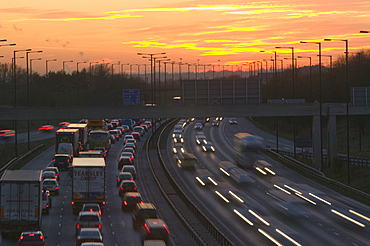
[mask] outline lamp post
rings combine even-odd
[[[70,62],[74,62],[72,60],[70,61],[63,61],[63,70],[61,71],[65,72],[65,63]]]
[[[77,69],[77,73],[79,73],[79,66],[78,65],[84,63],[88,63],[86,61],[84,62],[77,62]]]
[[[45,75],[49,73],[48,66],[48,62],[53,61],[57,61],[57,59],[52,59],[50,60],[46,60],[46,64],[45,67],[46,65],[45,71]]]
[[[152,99],[151,97],[152,101],[152,104],[154,104],[154,92],[153,85],[154,87],[153,72],[153,56],[159,55],[163,55],[167,53],[163,52],[161,53],[137,53],[137,55],[141,55],[143,59],[144,58],[149,58],[146,56],[149,56],[151,65],[151,81]]]
[[[345,80],[346,100],[346,116],[347,144],[347,173],[348,171],[347,178],[347,182],[349,186],[350,184],[350,160],[349,137],[349,102],[350,98],[349,85],[349,76],[348,49],[348,39],[324,39],[324,41],[341,41],[345,42],[345,61],[346,63],[345,68]],[[362,32],[362,33],[368,31],[359,31]]]
[[[0,47],[5,46],[15,46],[17,44],[13,43],[11,44],[4,44],[0,45]]]
[[[100,62],[89,62],[89,65],[90,75],[92,75],[92,64],[97,64]]]
[[[293,97],[295,97],[295,64],[294,51],[294,47],[290,47],[288,46],[286,47],[276,47],[274,48],[281,49],[290,49],[292,50],[291,54],[292,52],[292,58],[291,56],[292,64],[292,74],[293,90]]]

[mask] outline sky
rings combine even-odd
[[[334,60],[345,52],[345,42],[340,41],[324,42],[324,38],[344,40],[348,40],[349,52],[357,52],[370,46],[370,34],[360,34],[360,30],[370,30],[370,0],[281,0],[277,1],[205,0],[194,1],[178,0],[141,0],[137,1],[99,0],[66,0],[58,1],[36,0],[2,0],[0,7],[0,40],[7,39],[6,43],[0,41],[0,62],[11,62],[15,50],[31,49],[35,51],[42,50],[42,53],[29,53],[29,58],[42,60],[32,60],[32,70],[45,74],[46,62],[51,71],[62,70],[64,63],[66,72],[71,72],[77,69],[87,68],[91,62],[107,63],[112,64],[115,71],[128,70],[131,64],[131,69],[137,69],[137,65],[149,64],[149,60],[136,53],[156,54],[165,52],[167,55],[155,55],[155,57],[167,56],[170,61],[188,63],[191,67],[196,64],[203,65],[209,70],[215,67],[229,69],[239,70],[246,63],[256,61],[269,60],[274,57],[275,50],[278,59],[291,58],[292,48],[275,49],[275,47],[294,47],[294,56],[310,56],[313,64],[317,63],[318,45],[314,43],[303,44],[299,41],[321,42],[322,55],[332,55]],[[309,59],[298,59],[298,66],[308,65]],[[17,64],[25,68],[25,59],[17,58]],[[25,57],[25,51],[18,51],[15,55]],[[15,42],[16,46],[1,46]],[[329,59],[323,59],[323,64],[328,63]]]

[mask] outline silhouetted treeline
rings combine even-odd
[[[27,78],[26,68],[17,67],[15,83],[11,64],[0,63],[0,107],[12,107],[16,104],[20,108],[28,105],[33,107],[46,106],[92,106],[96,105],[107,106],[123,105],[123,89],[140,89],[142,103],[151,103],[152,93],[154,85],[150,83],[150,73],[145,75],[113,73],[110,64],[97,64],[79,72],[75,71],[70,74],[63,71],[51,72],[41,75],[34,72]],[[324,103],[342,103],[348,100],[348,89],[352,87],[365,87],[370,86],[370,50],[360,50],[359,52],[349,54],[348,73],[348,87],[346,83],[346,62],[344,54],[332,62],[332,66],[321,66],[321,78],[318,64],[294,69],[294,80],[292,68],[282,70],[279,68],[275,74],[272,70],[260,70],[258,75],[262,80],[262,96],[264,104],[269,99],[292,98],[304,99],[308,102],[320,101]],[[158,73],[156,77],[155,92],[167,90],[167,93],[161,93],[162,96],[166,95],[167,99],[162,101],[171,102],[172,96],[180,96],[179,76],[168,73],[165,84],[162,70],[161,84],[159,88]],[[219,79],[220,72],[209,71],[202,77]],[[242,73],[236,72],[226,78],[231,79],[238,79],[242,76],[250,76],[247,72]],[[187,79],[187,74],[183,73],[183,79]]]

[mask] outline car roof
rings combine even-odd
[[[99,213],[95,211],[81,211],[79,214],[80,218],[82,216],[98,216],[100,217]]]
[[[141,194],[138,192],[126,192],[124,196],[127,197],[141,197]]]

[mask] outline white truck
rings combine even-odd
[[[98,203],[102,209],[106,203],[106,192],[105,188],[106,172],[106,166],[104,158],[85,158],[75,157],[72,166],[71,170],[72,174],[72,209],[74,214],[78,214],[81,210],[83,203]]]
[[[6,237],[15,235],[19,236],[22,231],[36,231],[40,230],[42,219],[42,184],[41,182],[42,170],[6,170],[0,180],[0,229],[3,237]]]

